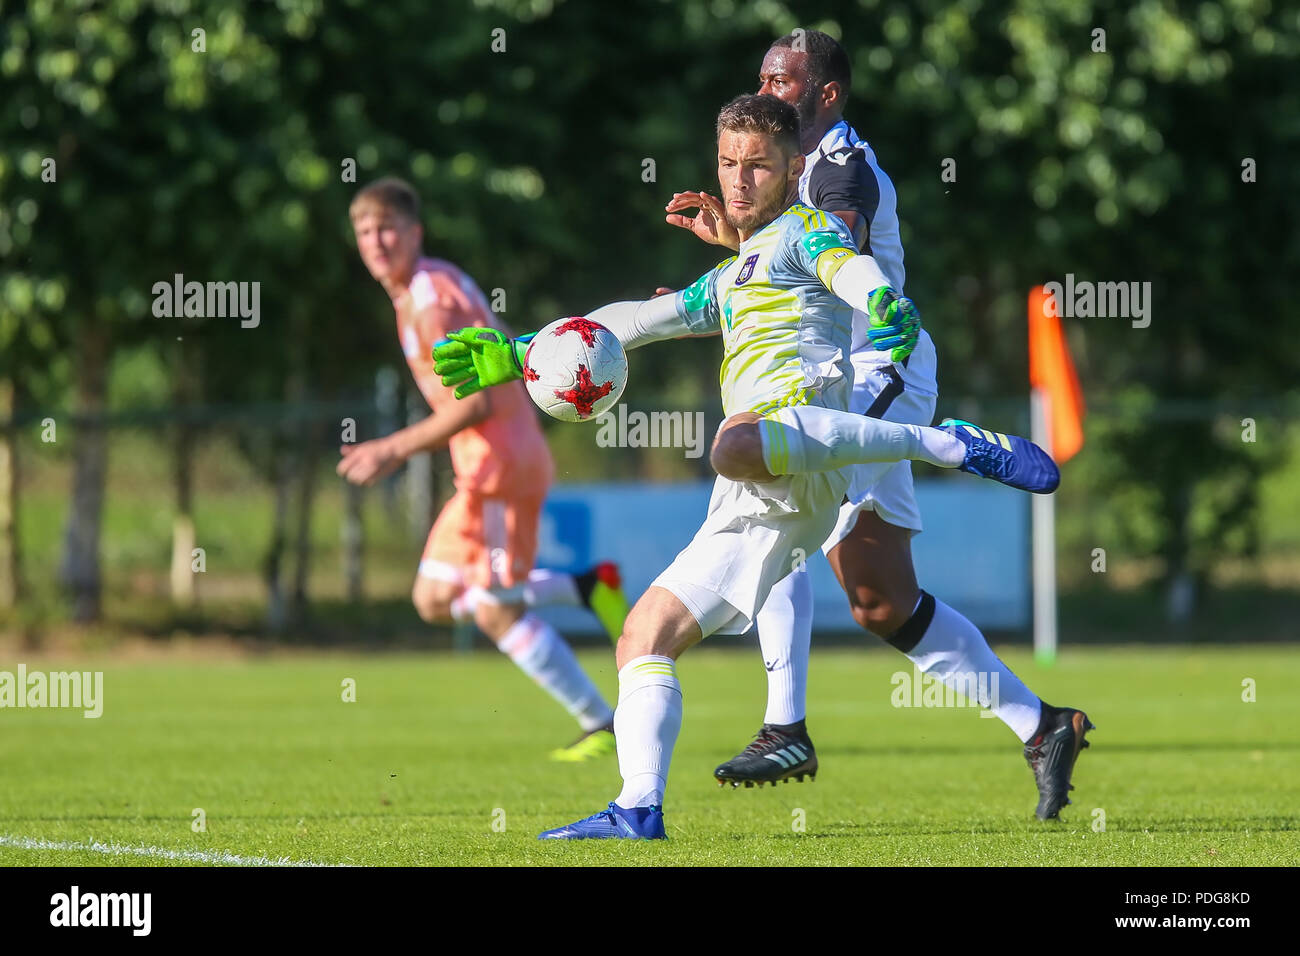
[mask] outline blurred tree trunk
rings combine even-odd
[[[73,605],[73,620],[80,622],[90,622],[99,619],[101,607],[100,535],[107,469],[107,445],[103,415],[106,403],[107,375],[110,347],[107,329],[102,323],[91,321],[80,326],[76,339],[76,364],[77,376],[75,413],[81,420],[75,436],[72,494],[58,581],[69,591]]]
[[[270,539],[264,565],[264,573],[268,594],[266,627],[273,634],[282,634],[288,623],[288,609],[283,580],[283,562],[287,532],[292,476],[291,453],[283,441],[283,435],[277,435],[275,448],[273,452],[274,468],[274,501]]]
[[[1167,510],[1170,532],[1165,550],[1166,564],[1166,618],[1170,624],[1183,624],[1189,621],[1196,609],[1199,597],[1196,577],[1190,564],[1192,487],[1189,478],[1179,477],[1177,486],[1169,492]]]
[[[307,447],[302,426],[292,421],[283,421],[277,426],[275,496],[271,543],[267,560],[268,606],[268,626],[273,633],[282,634],[294,623],[305,599],[305,583],[302,579],[304,563],[299,552],[301,547],[303,502],[311,493],[303,485],[311,480],[304,475]],[[284,380],[284,398],[289,408],[300,408],[307,395],[308,361],[305,348],[289,348],[288,353],[288,370]],[[289,313],[288,341],[307,342],[311,332],[307,314],[300,309]],[[289,543],[295,487],[298,492],[298,519],[294,536],[294,552],[299,558],[293,581],[287,581],[288,569],[286,554]]]
[[[176,508],[173,520],[172,554],[170,572],[170,590],[173,604],[192,607],[197,600],[196,573],[193,568],[193,552],[196,546],[196,530],[192,510],[192,433],[187,425],[179,425],[174,452],[174,468],[173,472]]]
[[[0,378],[0,421],[4,422],[0,437],[0,606],[13,607],[22,600],[24,591],[21,562],[21,554],[18,524],[20,478],[16,427],[13,423],[17,408],[16,388],[12,378]]]
[[[193,551],[196,546],[196,530],[193,515],[193,459],[195,440],[194,425],[190,418],[194,396],[198,391],[192,351],[180,342],[176,348],[173,378],[173,402],[180,417],[175,427],[173,453],[173,480],[175,499],[170,577],[170,591],[173,604],[190,607],[196,603],[197,595],[196,573],[193,568]]]
[[[295,544],[295,570],[291,601],[291,614],[294,619],[300,619],[306,609],[308,600],[311,547],[311,519],[316,488],[320,449],[319,426],[313,426],[303,431],[300,441],[298,457],[297,505]]]
[[[361,601],[364,596],[363,577],[364,555],[363,487],[344,481],[345,504],[342,531],[343,570],[346,598],[350,601]]]

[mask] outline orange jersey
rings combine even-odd
[[[490,389],[492,412],[486,420],[457,432],[448,442],[457,489],[490,496],[541,497],[554,476],[554,464],[537,420],[537,412],[520,381]],[[421,258],[408,288],[394,302],[400,343],[419,388],[433,408],[436,390],[449,397],[450,392],[432,371],[432,346],[455,329],[471,326],[493,327],[510,334],[490,310],[485,295],[465,272],[445,260]]]

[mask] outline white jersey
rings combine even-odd
[[[868,225],[868,239],[861,251],[872,256],[895,291],[904,294],[905,269],[896,208],[897,196],[893,183],[878,164],[873,149],[842,119],[825,134],[815,149],[806,155],[805,169],[799,184],[801,202],[827,212],[850,211],[858,213]],[[866,316],[859,312],[854,317],[853,350],[855,357],[885,364],[891,362],[887,353],[874,350],[865,338]]]

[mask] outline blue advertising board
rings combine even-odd
[[[920,585],[960,611],[982,629],[1019,630],[1029,627],[1031,608],[1029,501],[1025,494],[992,483],[960,480],[916,481],[916,492],[926,530],[913,539],[913,555]],[[693,537],[706,513],[712,482],[681,484],[620,483],[555,486],[543,514],[537,566],[577,572],[602,559],[619,562],[630,599],[634,600]],[[857,629],[844,595],[824,557],[818,553],[807,561],[814,588],[814,631],[850,632]],[[545,614],[567,633],[596,633],[597,627],[587,614],[570,609],[548,610]]]

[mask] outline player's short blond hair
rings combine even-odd
[[[406,181],[396,177],[385,177],[368,184],[359,191],[350,204],[349,211],[350,218],[354,223],[364,215],[371,214],[395,213],[413,223],[420,223],[419,197],[414,188]]]

